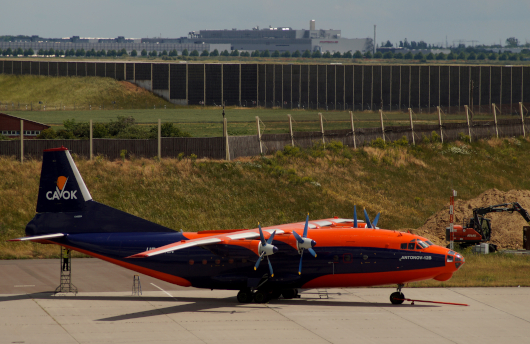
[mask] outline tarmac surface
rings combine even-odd
[[[469,307],[423,303],[390,305],[389,296],[395,288],[372,288],[309,290],[303,292],[300,299],[271,301],[267,304],[238,304],[235,291],[215,291],[179,287],[140,274],[143,296],[132,296],[133,272],[96,259],[74,259],[72,264],[73,280],[79,291],[78,295],[68,294],[53,296],[53,292],[59,283],[59,260],[24,260],[0,261],[0,343],[194,343],[275,343],[408,343],[530,343],[530,288],[412,288],[403,290],[407,298],[470,304]]]

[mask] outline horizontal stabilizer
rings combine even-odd
[[[21,238],[10,239],[7,241],[32,241],[49,239],[61,237],[62,237],[66,235],[62,233],[56,233],[54,234],[50,234],[34,236],[23,237]]]

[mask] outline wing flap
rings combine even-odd
[[[240,240],[258,238],[260,234],[254,230],[249,230],[227,235],[225,234],[212,237],[195,239],[177,242],[151,250],[132,255],[126,258],[145,258],[154,256],[165,253],[188,248],[196,246],[200,246],[216,244],[232,240]],[[277,235],[285,232],[279,229],[266,229],[263,231],[271,234],[275,231]]]
[[[144,258],[153,256],[165,253],[183,249],[191,247],[198,246],[208,245],[220,243],[222,240],[219,238],[207,238],[201,239],[190,240],[182,242],[182,241],[174,243],[151,250],[143,252],[127,257],[125,258]]]

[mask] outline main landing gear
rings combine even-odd
[[[278,299],[281,295],[285,299],[291,299],[299,297],[297,289],[271,290],[258,290],[253,293],[251,289],[247,288],[239,291],[237,295],[237,300],[241,303],[249,303],[253,301],[257,303],[266,303],[272,299]]]
[[[401,290],[404,285],[405,284],[398,284],[397,291],[391,294],[390,296],[390,300],[392,304],[394,304],[398,305],[403,303],[405,298],[404,294],[401,291]]]

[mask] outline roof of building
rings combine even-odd
[[[9,117],[14,119],[23,120],[26,122],[31,122],[31,123],[44,126],[48,128],[51,126],[43,123],[42,123],[27,119],[19,117],[4,113],[0,113],[0,116],[4,116]]]

